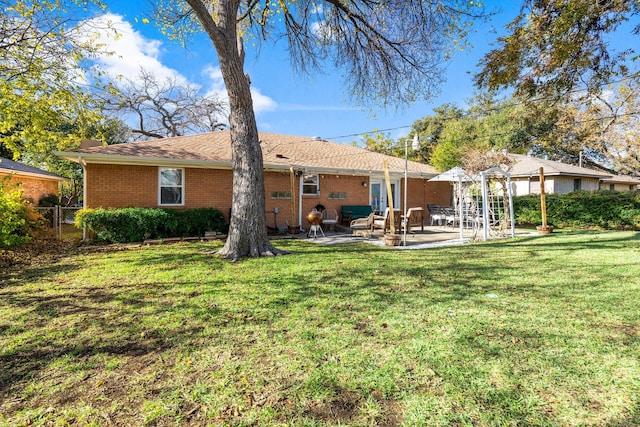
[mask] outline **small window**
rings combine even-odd
[[[303,177],[303,195],[319,195],[319,179],[318,175],[305,174]]]
[[[581,189],[581,179],[574,179],[574,191],[580,191]]]
[[[291,199],[291,192],[289,191],[273,191],[275,192],[271,192],[271,198],[274,199]]]
[[[159,205],[184,205],[184,169],[163,168],[159,168]]]
[[[612,191],[616,190],[615,189],[615,184],[610,184],[609,186],[609,190]]]
[[[338,199],[342,200],[347,199],[347,193],[345,192],[329,192],[328,197],[328,199]]]

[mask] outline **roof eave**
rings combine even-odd
[[[157,166],[159,165],[171,167],[193,167],[202,168],[231,169],[231,164],[227,162],[207,160],[177,159],[173,159],[154,157],[131,156],[102,154],[75,152],[55,152],[57,156],[79,163],[104,164],[130,165],[145,166]]]
[[[228,170],[232,169],[230,162],[206,160],[192,160],[149,157],[115,155],[75,152],[55,152],[57,156],[79,163],[129,165],[154,166],[158,165],[180,167],[192,167],[214,169],[224,169]],[[383,170],[367,169],[344,169],[332,167],[309,166],[296,164],[265,163],[263,167],[265,171],[269,171],[280,172],[289,171],[292,166],[296,170],[307,171],[311,173],[326,174],[335,174],[359,176],[369,176],[372,172],[381,173]],[[408,178],[432,178],[435,174],[408,171]],[[392,172],[393,175],[399,175],[399,172]]]
[[[31,172],[0,168],[0,172],[20,176],[25,176],[56,181],[68,181],[71,179],[64,177],[60,176],[56,176]]]
[[[586,178],[603,179],[607,179],[610,175],[600,175],[584,173],[575,173],[556,171],[551,172],[545,171],[544,173],[545,177],[552,176],[566,176]],[[533,173],[512,173],[511,178],[527,178],[536,177],[540,175]]]

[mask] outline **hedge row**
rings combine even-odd
[[[565,194],[546,194],[547,216],[547,222],[551,225],[558,227],[618,229],[629,229],[640,230],[640,192],[597,191],[597,192],[578,191]],[[524,196],[514,197],[514,208],[516,224],[521,225],[541,225],[540,195],[534,195]]]
[[[178,210],[154,208],[137,208],[105,209],[99,208],[97,209],[83,209],[76,214],[76,227],[81,228],[85,225],[95,236],[96,240],[115,243],[138,242],[148,239],[156,239],[174,237],[204,236],[206,231],[224,232],[226,225],[223,215],[219,210],[211,208],[202,208]]]

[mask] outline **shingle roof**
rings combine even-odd
[[[327,172],[332,171],[343,173],[360,173],[379,172],[383,170],[383,160],[388,160],[390,173],[404,171],[405,160],[350,145],[332,142],[312,137],[296,136],[259,132],[265,169],[284,170],[293,167]],[[204,167],[231,167],[231,144],[229,130],[209,133],[133,143],[79,149],[74,152],[56,153],[62,157],[78,161],[79,156],[88,162],[111,163],[126,158],[128,163],[145,162],[180,161]],[[408,162],[408,171],[413,176],[434,176],[438,173],[432,166],[415,162]]]
[[[516,162],[512,168],[511,173],[512,177],[524,176],[525,177],[538,175],[540,167],[543,167],[545,176],[560,175],[564,175],[588,177],[603,179],[611,177],[611,174],[606,173],[587,168],[567,164],[555,161],[515,154],[508,154]]]
[[[45,178],[60,180],[67,180],[63,177],[54,173],[50,172],[26,165],[22,163],[13,161],[2,157],[0,157],[0,171],[24,175],[36,175]]]
[[[606,179],[605,177],[602,181],[608,183],[629,184],[636,184],[640,185],[640,178],[624,175],[614,175]]]

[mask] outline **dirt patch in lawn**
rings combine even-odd
[[[6,271],[24,266],[43,264],[49,264],[56,261],[61,258],[77,252],[77,247],[74,242],[65,240],[47,239],[33,241],[10,249],[0,249],[0,271]]]
[[[313,403],[309,404],[305,412],[306,415],[328,424],[350,424],[354,423],[358,424],[362,421],[363,411],[363,407],[366,403],[364,399],[355,392],[339,389],[333,398],[326,401]],[[403,421],[401,407],[396,401],[382,398],[374,395],[373,398],[380,411],[375,419],[375,426],[390,427],[401,425]]]

